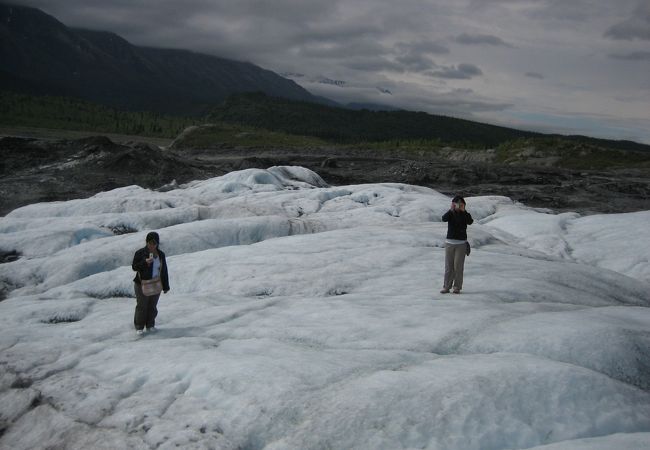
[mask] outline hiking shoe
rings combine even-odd
[[[461,290],[457,288],[454,288],[453,293],[456,294],[460,294]]]
[[[140,336],[144,334],[144,330],[140,329],[139,329],[137,330],[136,331],[136,335]]]
[[[445,294],[450,292],[450,289],[444,288],[440,291],[441,294]]]
[[[150,327],[146,329],[148,333],[156,333],[157,331],[158,330],[154,327]]]

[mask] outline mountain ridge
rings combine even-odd
[[[27,93],[73,96],[115,107],[133,110],[151,110],[166,113],[200,115],[211,105],[220,102],[233,93],[259,91],[280,97],[306,101],[323,102],[322,98],[313,95],[293,81],[248,62],[237,61],[187,50],[137,46],[113,32],[68,27],[53,17],[35,8],[0,3],[0,35],[2,39],[0,58],[5,62],[0,78],[7,88]]]

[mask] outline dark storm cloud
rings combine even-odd
[[[421,55],[408,54],[401,56],[397,56],[395,59],[396,63],[403,69],[413,72],[422,72],[434,69],[436,67],[434,62],[430,59]]]
[[[592,0],[573,0],[569,1],[563,0],[537,0],[529,11],[529,16],[537,20],[543,20],[560,21],[564,22],[569,21],[583,22],[595,17],[611,12],[611,6],[607,5],[606,2],[596,3]]]
[[[295,38],[300,42],[315,42],[328,41],[349,42],[356,39],[369,40],[375,40],[381,36],[384,31],[380,26],[373,24],[349,23],[342,24],[334,23],[327,24],[315,22],[317,23],[295,25],[294,28],[299,31],[295,31]]]
[[[334,38],[344,39],[359,33],[369,33],[368,27],[340,24],[328,31],[319,29],[319,21],[336,13],[336,2],[297,2],[293,0],[241,0],[235,1],[189,0],[182,2],[175,0],[15,0],[20,4],[37,7],[54,16],[68,26],[88,28],[115,32],[136,45],[181,48],[210,52],[232,57],[232,47],[237,47],[239,52],[249,50],[251,55],[255,55],[258,47],[267,51],[272,45],[275,49],[285,48],[293,42],[317,40],[324,35]]]
[[[297,53],[301,56],[313,58],[338,58],[361,57],[369,55],[385,55],[388,51],[385,47],[373,40],[360,40],[344,41],[324,39],[322,40],[296,45]]]
[[[637,39],[642,40],[650,40],[650,3],[639,5],[632,17],[625,21],[617,24],[609,28],[605,33],[605,37],[620,40],[633,40]]]
[[[449,53],[449,49],[443,45],[436,42],[428,41],[415,41],[413,42],[400,42],[396,44],[393,50],[396,62],[403,66],[403,69],[414,72],[422,72],[434,69],[436,65],[430,57],[432,55],[441,55]]]
[[[483,73],[480,68],[472,64],[461,63],[457,66],[439,67],[435,70],[426,73],[429,75],[436,78],[457,79],[470,79],[476,76],[482,75]]]
[[[373,72],[385,71],[402,72],[404,71],[403,66],[388,59],[380,56],[368,56],[366,57],[349,59],[338,63],[342,65],[342,66],[356,71]]]
[[[437,42],[420,40],[421,41],[400,42],[395,45],[395,49],[397,52],[423,55],[423,54],[440,55],[449,53],[449,49],[445,46]]]
[[[605,0],[601,1],[587,0],[475,0],[469,0],[473,9],[486,10],[498,10],[502,12],[505,20],[512,11],[536,21],[557,22],[583,22],[591,20],[595,17],[609,16],[613,10],[621,10],[621,0],[613,2]],[[637,0],[622,0],[628,2]]]
[[[462,33],[454,38],[455,42],[466,45],[484,45],[501,46],[508,47],[512,48],[513,46],[507,43],[500,38],[496,36],[483,34],[474,34]]]
[[[526,75],[524,76],[537,79],[544,79],[544,77],[542,74],[535,72],[528,72],[524,74]]]
[[[615,59],[631,61],[650,61],[650,52],[646,51],[637,51],[633,52],[619,54],[610,54],[609,57]]]
[[[84,1],[80,0],[12,0],[16,3],[36,7],[54,16],[59,20],[69,26],[110,31],[120,34],[133,30],[140,31],[161,27],[169,28],[182,23],[193,16],[195,12],[192,7],[187,8],[182,4],[164,0],[157,2],[114,0],[103,2],[95,0]]]
[[[53,14],[86,21],[92,24],[116,22],[126,20],[130,23],[140,22],[140,26],[154,28],[162,24],[152,21],[151,17],[166,18],[163,23],[181,23],[189,17],[198,17],[202,16],[230,18],[242,17],[263,18],[271,21],[298,24],[311,21],[316,21],[335,10],[337,2],[297,2],[293,0],[248,0],[226,1],[202,0],[186,0],[182,2],[174,0],[12,0],[12,3],[37,7]]]

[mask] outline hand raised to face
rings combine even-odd
[[[451,205],[451,210],[454,211],[465,211],[465,204],[461,202],[452,202]]]

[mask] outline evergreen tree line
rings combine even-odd
[[[561,142],[571,148],[588,145],[620,150],[650,152],[650,146],[632,141],[600,139],[577,135],[568,136],[538,133],[421,112],[355,110],[313,103],[270,97],[262,93],[249,93],[230,96],[224,103],[212,109],[207,118],[212,121],[220,121],[250,126],[297,135],[312,136],[332,142],[346,144],[373,143],[385,143],[395,147],[402,143],[412,147],[419,142],[428,145],[446,145],[462,148],[493,148],[503,145],[518,145],[530,139],[556,143]]]
[[[24,126],[168,138],[175,138],[186,127],[207,122],[230,124],[283,133],[290,135],[314,137],[333,144],[356,145],[370,145],[376,148],[422,147],[427,148],[447,146],[463,148],[498,148],[503,151],[533,144],[535,147],[561,149],[565,151],[579,150],[585,145],[620,150],[650,152],[650,146],[634,142],[598,139],[582,136],[564,136],[536,133],[421,112],[356,110],[267,96],[262,93],[235,94],[210,110],[208,117],[196,118],[164,115],[160,113],[124,111],[73,98],[48,96],[35,96],[0,90],[0,124],[7,126]]]
[[[142,112],[123,111],[73,98],[48,96],[34,96],[5,91],[0,91],[0,124],[7,126],[19,126],[86,131],[167,138],[174,138],[186,127],[197,123],[197,119],[164,115],[154,112]]]
[[[449,117],[429,114],[424,112],[355,110],[271,97],[261,93],[231,95],[222,105],[212,109],[208,116],[209,120],[235,123],[293,134],[311,136],[342,144],[390,142],[394,144],[400,141],[412,143],[417,141],[426,142],[438,142],[461,147],[472,148],[492,147],[512,139],[541,136],[537,133],[522,131]]]

